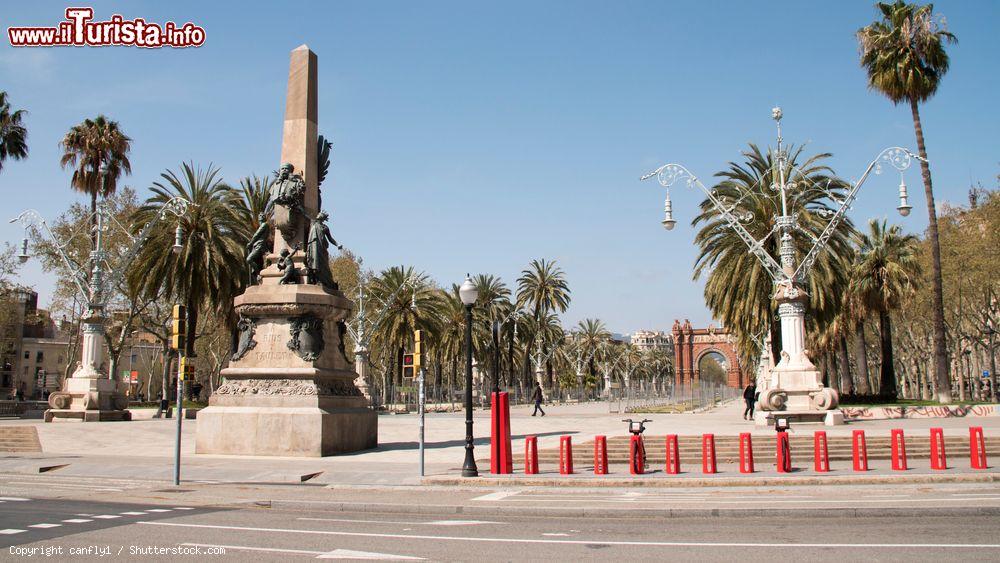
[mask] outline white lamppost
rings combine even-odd
[[[9,222],[20,222],[26,229],[40,224],[39,235],[50,241],[68,270],[87,308],[82,323],[81,361],[74,373],[64,382],[62,391],[50,394],[49,400],[50,410],[46,411],[45,419],[48,423],[54,418],[73,418],[87,421],[110,420],[128,420],[127,398],[119,392],[109,374],[99,372],[104,359],[104,338],[107,320],[105,309],[112,295],[155,225],[169,214],[179,217],[185,214],[191,203],[185,199],[173,198],[161,206],[157,215],[134,236],[119,225],[131,243],[124,256],[114,265],[109,264],[104,236],[112,219],[105,203],[97,207],[94,245],[87,264],[78,264],[64,251],[71,241],[59,241],[39,213],[34,210],[26,210]],[[178,224],[172,250],[175,254],[181,250],[183,232]],[[22,263],[28,260],[28,236],[24,237],[18,257]]]
[[[905,148],[895,147],[884,149],[868,166],[859,180],[851,184],[846,196],[840,199],[823,186],[817,185],[800,172],[797,182],[786,177],[786,168],[789,164],[781,133],[782,110],[776,106],[771,113],[777,125],[777,148],[773,151],[776,173],[771,176],[777,180],[770,186],[754,185],[733,202],[721,199],[684,166],[674,163],[663,165],[640,179],[644,180],[655,177],[666,190],[664,228],[671,230],[675,226],[670,195],[670,187],[682,178],[688,187],[697,187],[704,193],[712,206],[729,227],[733,229],[762,264],[773,280],[781,325],[782,346],[781,357],[777,365],[771,369],[767,388],[761,393],[760,402],[765,411],[783,410],[803,414],[824,414],[837,406],[838,396],[835,390],[823,387],[821,375],[809,359],[805,347],[805,313],[809,297],[805,290],[807,275],[855,199],[861,187],[872,172],[879,174],[884,163],[900,172],[899,203],[897,210],[905,217],[911,208],[902,174],[918,156]],[[837,205],[836,211],[828,212],[829,220],[819,237],[814,237],[799,224],[797,214],[788,210],[789,195],[818,189]],[[752,219],[752,214],[741,210],[739,206],[745,198],[753,194],[761,194],[767,189],[780,193],[781,213],[775,216],[775,228],[761,239],[756,239],[742,224]],[[801,262],[796,264],[792,231],[802,232],[813,239],[813,245]],[[772,235],[778,237],[780,263],[764,250],[764,244]],[[827,423],[838,423],[842,416],[826,416]]]

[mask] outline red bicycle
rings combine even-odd
[[[644,423],[653,421],[650,419],[644,419],[637,421],[630,419],[624,419],[621,421],[629,423],[628,431],[634,436],[638,436],[637,445],[642,461],[643,468],[648,467],[643,435],[645,429]],[[638,454],[635,459],[630,459],[630,464],[634,465],[631,469],[633,473],[642,473],[641,469],[635,466],[634,460],[639,458]]]

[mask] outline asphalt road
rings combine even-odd
[[[472,560],[695,559],[706,561],[774,561],[775,556],[827,560],[859,559],[882,560],[995,560],[1000,546],[1000,520],[992,516],[939,517],[929,509],[926,516],[854,518],[796,517],[630,519],[497,516],[476,517],[281,510],[261,508],[228,509],[57,499],[25,499],[0,502],[0,521],[5,557],[48,554],[65,560],[77,558],[71,550],[87,556],[106,555],[112,558],[174,560],[178,554],[212,558],[271,561],[295,558]],[[38,524],[59,524],[55,527],[37,528]]]

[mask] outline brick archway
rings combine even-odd
[[[710,326],[705,329],[694,329],[686,318],[683,325],[679,320],[675,320],[672,331],[674,339],[674,363],[675,385],[690,385],[698,383],[700,379],[699,363],[704,356],[712,352],[720,353],[727,360],[727,383],[729,387],[741,388],[744,384],[738,356],[734,347],[730,340],[730,334],[728,330]]]

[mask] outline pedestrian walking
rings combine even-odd
[[[744,390],[743,395],[746,407],[742,417],[746,420],[753,420],[755,405],[757,398],[757,394],[755,382],[751,381]]]
[[[541,416],[545,416],[546,413],[544,411],[541,407],[544,399],[540,383],[536,382],[536,385],[532,396],[534,403],[534,411],[532,416],[536,416],[538,412],[541,412]]]

